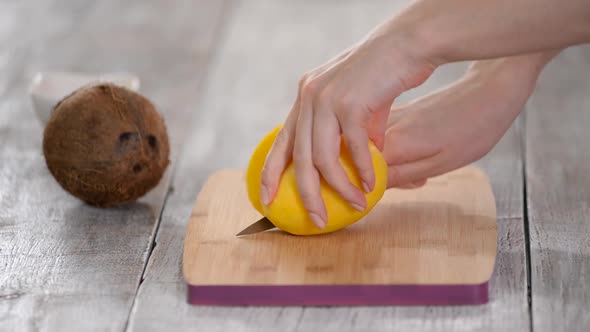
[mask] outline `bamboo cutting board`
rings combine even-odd
[[[346,228],[330,234],[310,236],[294,236],[278,230],[274,230],[238,238],[237,233],[262,216],[248,202],[243,170],[222,170],[211,175],[199,194],[191,216],[184,244],[183,271],[188,287],[188,301],[192,304],[223,305],[439,305],[484,303],[488,301],[488,282],[492,274],[496,255],[496,212],[494,196],[487,178],[479,169],[467,167],[430,180],[426,186],[411,190],[389,189],[376,206],[365,218]]]

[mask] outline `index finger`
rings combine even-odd
[[[267,155],[262,171],[261,177],[260,198],[263,205],[269,205],[273,200],[276,194],[282,173],[287,166],[291,158],[293,149],[296,124],[299,112],[299,99],[297,99],[291,112],[290,112],[284,125],[279,131]]]

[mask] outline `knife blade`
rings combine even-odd
[[[268,218],[264,217],[257,221],[247,227],[235,236],[239,236],[253,234],[276,228],[276,227]]]

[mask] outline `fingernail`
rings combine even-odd
[[[355,209],[361,212],[363,212],[365,208],[364,207],[360,205],[355,203],[349,202],[350,205]]]
[[[314,223],[318,228],[322,229],[326,226],[326,222],[318,215],[314,213],[311,213],[309,214]]]
[[[367,193],[371,192],[371,190],[366,182],[363,182],[363,188],[366,193]]]
[[[269,201],[269,196],[268,191],[265,185],[262,185],[260,190],[261,200],[263,205],[268,205]]]

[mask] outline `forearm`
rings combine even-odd
[[[564,48],[581,43],[590,42],[590,0],[490,0],[486,1],[464,0],[418,0],[378,29],[376,36],[389,37],[392,45],[403,40],[415,52],[426,53],[436,66],[448,62],[495,58]]]
[[[518,81],[517,84],[527,84],[533,87],[539,75],[543,69],[561,50],[551,50],[547,51],[493,59],[479,60],[472,63],[467,71],[467,75],[492,76],[496,76],[500,82],[507,82]]]

